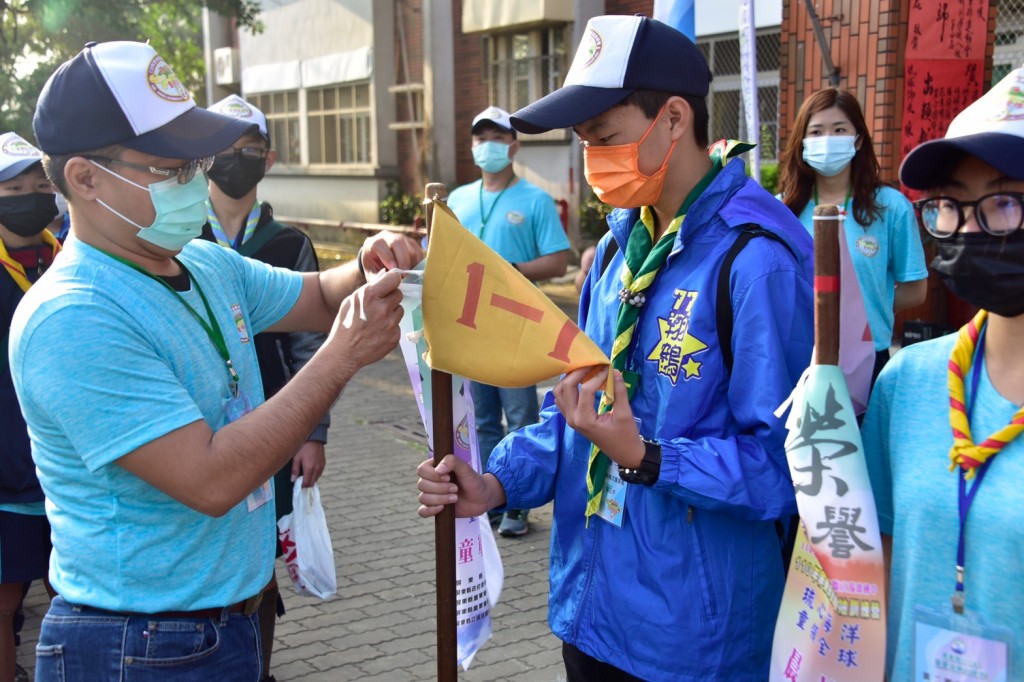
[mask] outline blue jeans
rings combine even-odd
[[[144,615],[125,615],[69,604],[57,595],[42,623],[36,651],[36,680],[40,682],[85,682],[110,680],[121,682],[234,680],[255,682],[262,677],[262,656],[257,615],[225,614],[218,618],[155,618]]]
[[[523,388],[501,388],[475,382],[471,382],[471,392],[473,400],[477,435],[482,467],[485,472],[490,454],[506,434],[501,420],[504,411],[509,433],[539,421],[539,404],[535,386]]]

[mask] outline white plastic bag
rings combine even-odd
[[[293,511],[278,520],[278,531],[288,571],[297,592],[302,595],[317,597],[325,600],[336,594],[337,584],[334,556],[326,519],[320,499],[319,486],[315,484],[309,488],[303,488],[301,475],[294,483],[293,496]]]

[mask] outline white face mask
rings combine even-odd
[[[807,137],[803,139],[803,160],[822,176],[831,177],[840,173],[852,160],[856,153],[856,136],[841,136],[824,135],[815,137]]]
[[[102,200],[97,198],[97,202],[113,214],[139,229],[138,237],[159,247],[171,251],[179,251],[190,241],[200,235],[208,217],[207,204],[209,197],[208,183],[205,174],[197,173],[187,184],[179,184],[175,176],[148,186],[138,184],[99,164],[91,162],[97,167],[125,182],[149,193],[156,214],[152,226],[142,226],[115,210]]]

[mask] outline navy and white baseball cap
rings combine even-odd
[[[965,155],[974,156],[1012,178],[1024,180],[1024,67],[1012,71],[985,94],[958,114],[950,124],[944,138],[925,142],[913,149],[903,160],[900,170],[900,181],[909,188],[925,190],[936,187],[948,177],[956,158]]]
[[[679,31],[659,21],[641,16],[607,15],[590,19],[562,88],[521,109],[511,116],[512,127],[523,133],[541,133],[552,129],[572,127],[603,113],[639,89],[663,91],[676,95],[707,96],[712,75],[706,61],[697,46]]]
[[[498,127],[515,135],[516,132],[512,125],[509,112],[495,106],[490,106],[475,116],[472,122],[471,134],[476,134],[479,130],[479,124],[484,123],[489,123]]]
[[[265,114],[259,109],[238,95],[232,94],[207,108],[211,111],[240,119],[257,126],[259,134],[269,143],[270,137]]]
[[[40,93],[33,122],[34,131],[40,148],[48,155],[75,153],[117,144],[145,153],[172,159],[192,159],[208,157],[222,151],[255,126],[250,122],[225,116],[197,107],[190,94],[165,60],[149,44],[127,41],[89,44],[75,57],[61,65],[51,76]]]
[[[14,178],[26,171],[35,165],[40,164],[43,156],[40,150],[33,146],[16,133],[8,132],[0,136],[0,182],[5,182]]]

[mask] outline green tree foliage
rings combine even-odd
[[[200,4],[192,0],[0,0],[0,111],[3,115],[2,132],[13,130],[32,142],[31,121],[38,94],[49,76],[58,65],[77,54],[85,44],[91,41],[129,40],[148,41],[170,64],[200,105],[205,105],[205,70],[200,10],[202,5],[226,17],[234,17],[240,26],[256,33],[263,29],[258,19],[259,7],[257,0],[206,0]]]

